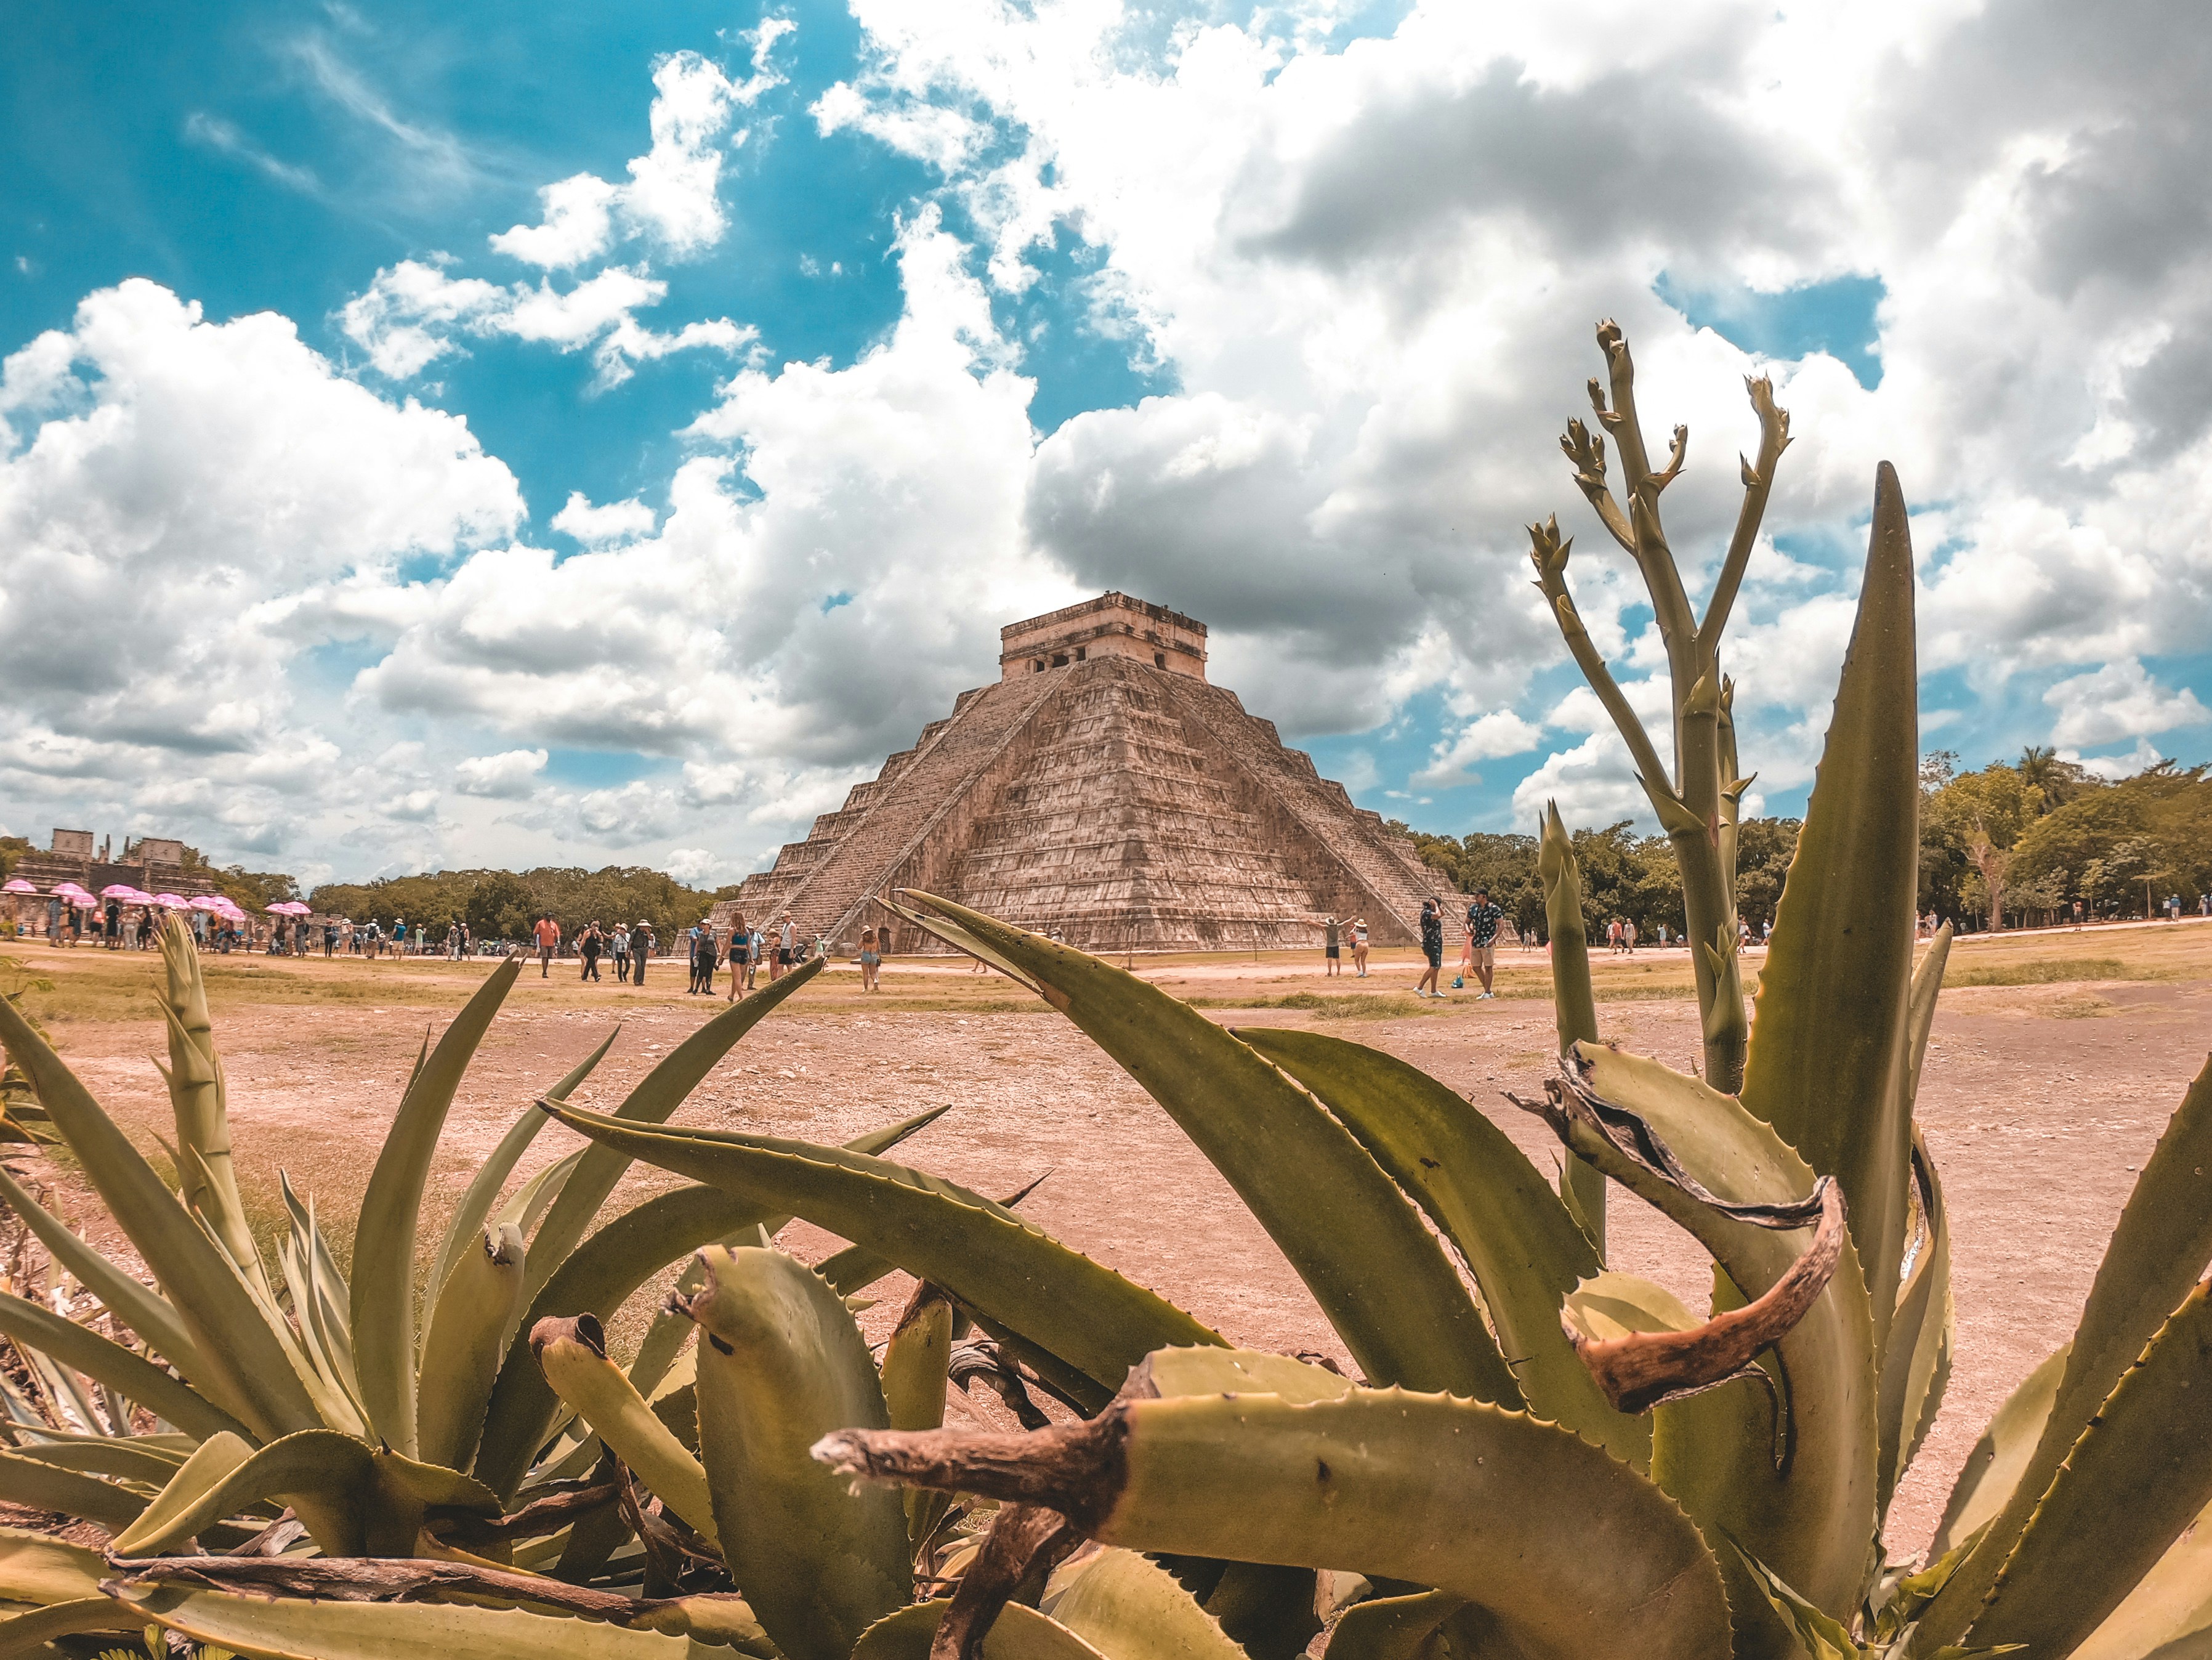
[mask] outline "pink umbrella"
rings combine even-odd
[[[72,881],[64,881],[55,885],[51,891],[54,895],[64,896],[83,894],[88,891]]]
[[[150,902],[153,905],[169,910],[183,910],[190,908],[189,903],[179,896],[173,893],[163,893],[154,897]]]
[[[228,903],[222,896],[203,894],[193,897],[187,903],[190,909],[199,910],[220,910],[226,908]]]
[[[94,896],[79,890],[64,896],[75,909],[96,908],[100,902]]]
[[[0,891],[10,894],[35,894],[37,890],[34,885],[23,878],[13,878],[0,886]]]
[[[112,884],[100,891],[100,897],[129,901],[139,897],[139,891],[126,884]]]

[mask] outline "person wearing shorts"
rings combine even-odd
[[[1439,984],[1443,954],[1443,928],[1442,914],[1436,900],[1430,897],[1423,901],[1419,921],[1420,943],[1426,965],[1416,990],[1416,996],[1444,996]]]
[[[771,981],[777,980],[791,970],[796,959],[798,936],[791,913],[786,911],[778,929],[775,959],[771,970]]]
[[[751,949],[750,933],[744,917],[740,915],[732,918],[727,963],[732,973],[732,985],[727,1000],[734,1002],[745,990]]]
[[[1495,1000],[1493,986],[1496,940],[1504,919],[1502,909],[1490,900],[1486,888],[1477,887],[1467,910],[1468,945],[1466,960],[1480,978],[1482,988],[1475,1000]]]
[[[1368,926],[1364,917],[1356,917],[1352,926],[1352,947],[1353,962],[1357,977],[1366,977],[1368,971],[1368,958],[1370,944]]]
[[[1341,942],[1341,928],[1338,919],[1333,915],[1327,919],[1325,928],[1325,964],[1324,967],[1325,977],[1340,975],[1341,970],[1340,951]]]
[[[533,930],[541,966],[541,978],[550,977],[550,965],[559,946],[561,937],[560,927],[549,913],[542,915]]]
[[[878,938],[877,931],[872,928],[864,931],[860,939],[860,964],[862,973],[864,991],[872,992],[878,989],[881,956],[878,948]]]

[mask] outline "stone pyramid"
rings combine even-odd
[[[736,897],[716,905],[713,923],[726,933],[738,915],[766,929],[789,910],[802,932],[849,949],[862,928],[894,923],[876,899],[907,886],[935,892],[1093,952],[1282,948],[1318,945],[1327,916],[1364,916],[1376,944],[1416,940],[1420,899],[1443,888],[1412,848],[1281,739],[1272,723],[1247,713],[1233,691],[1206,683],[1203,623],[1112,592],[1097,599],[1002,629],[1001,681],[961,695],[953,710],[817,822],[806,841],[785,845],[772,869],[747,878]],[[898,925],[893,950],[933,949]]]

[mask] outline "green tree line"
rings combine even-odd
[[[2019,759],[1960,773],[1955,752],[1933,751],[1922,761],[1919,908],[1967,930],[1991,927],[1993,893],[1998,927],[2043,924],[2070,917],[2077,899],[2088,916],[2141,916],[2177,894],[2191,913],[2212,881],[2212,767],[2183,768],[2168,759],[2119,782],[2107,782],[2045,748],[2029,746]],[[1678,936],[1686,926],[1680,878],[1672,846],[1663,836],[1641,836],[1628,821],[1572,835],[1583,878],[1584,922],[1592,943],[1601,941],[1612,918],[1634,921],[1641,939],[1653,940],[1661,924]],[[1455,838],[1391,824],[1414,842],[1423,860],[1462,893],[1484,886],[1525,937],[1542,941],[1547,930],[1534,835],[1474,832]],[[1738,897],[1742,919],[1756,931],[1771,925],[1802,821],[1772,817],[1745,820],[1739,830]]]
[[[543,867],[521,873],[476,869],[388,878],[362,884],[324,884],[309,898],[317,911],[350,917],[359,924],[374,920],[387,930],[399,919],[440,936],[453,920],[464,921],[476,938],[522,941],[538,918],[550,912],[567,936],[595,920],[605,927],[647,921],[665,944],[701,920],[717,898],[732,891],[693,890],[657,869],[610,866],[594,873],[574,867]]]
[[[2029,746],[2019,760],[1961,773],[1953,752],[1936,751],[1922,762],[1921,908],[1979,927],[2033,925],[2070,917],[2077,900],[2089,916],[2142,916],[2178,895],[2190,913],[2212,885],[2212,782],[2204,766],[2185,768],[2168,759],[2118,782],[2106,782],[2046,748]]]
[[[1634,921],[1641,941],[1655,941],[1662,924],[1677,939],[1686,927],[1680,874],[1672,845],[1663,836],[1638,836],[1629,820],[1604,828],[1577,830],[1571,836],[1583,877],[1584,927],[1592,943],[1601,941],[1613,918]],[[1524,938],[1543,942],[1547,937],[1542,890],[1537,867],[1538,838],[1533,835],[1476,832],[1457,838],[1415,831],[1393,820],[1393,826],[1413,840],[1422,860],[1462,893],[1485,888]],[[1738,896],[1743,918],[1754,930],[1770,924],[1802,821],[1792,818],[1744,820],[1739,830]]]

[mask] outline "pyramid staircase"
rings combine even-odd
[[[1327,917],[1364,915],[1377,944],[1415,939],[1420,899],[1439,887],[1406,842],[1281,741],[1272,723],[1249,715],[1231,691],[1126,658],[1093,658],[970,691],[834,812],[820,815],[805,841],[786,845],[771,870],[750,876],[712,918],[724,932],[740,914],[751,927],[771,928],[787,909],[802,933],[849,949],[862,928],[893,921],[873,901],[901,887],[922,887],[1092,950],[1276,948],[1317,945]],[[900,926],[893,937],[897,950],[929,949]]]

